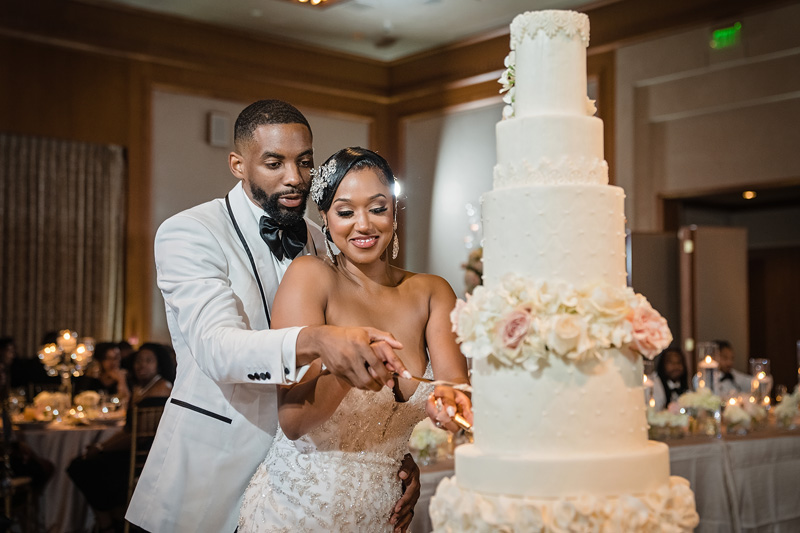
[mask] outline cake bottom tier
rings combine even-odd
[[[615,496],[599,496],[588,490],[581,496],[570,498],[534,498],[491,495],[463,488],[455,477],[442,479],[430,504],[430,515],[435,533],[520,532],[539,532],[546,533],[582,531],[656,532],[669,531],[690,532],[699,524],[699,517],[696,511],[694,496],[687,480],[673,476],[651,491]]]
[[[503,455],[485,453],[477,445],[463,445],[456,449],[455,470],[460,486],[465,489],[479,491],[484,494],[500,494],[536,498],[571,497],[587,493],[599,496],[614,496],[649,492],[663,485],[669,477],[669,455],[668,446],[661,442],[647,441],[642,448],[617,454],[593,454],[537,455],[533,454]]]

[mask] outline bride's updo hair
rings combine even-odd
[[[394,175],[388,163],[383,157],[372,151],[361,147],[349,147],[341,150],[332,155],[321,167],[312,171],[311,197],[316,203],[320,211],[327,212],[330,208],[337,189],[343,178],[352,170],[358,170],[366,168],[371,168],[376,170],[382,182],[389,187],[396,209],[396,201],[394,185]]]

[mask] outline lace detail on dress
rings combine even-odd
[[[373,392],[353,389],[347,394],[331,418],[314,430],[295,441],[291,441],[279,430],[273,445],[246,489],[239,522],[239,532],[392,532],[392,526],[388,523],[393,507],[403,491],[397,475],[400,463],[407,450],[409,437],[416,423],[424,417],[424,405],[432,387],[421,383],[407,402],[398,403],[389,389]],[[430,364],[425,375],[432,378]]]

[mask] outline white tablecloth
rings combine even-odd
[[[47,483],[41,497],[37,503],[38,510],[36,531],[43,531],[49,533],[81,533],[91,531],[94,521],[93,516],[84,497],[71,481],[66,470],[72,460],[83,452],[88,445],[103,441],[121,429],[115,426],[100,426],[72,427],[53,424],[43,429],[28,429],[16,431],[17,437],[28,444],[36,454],[54,463],[55,469],[52,477]]]
[[[700,523],[696,531],[702,533],[800,533],[800,432],[769,431],[748,436],[713,440],[695,439],[670,442],[671,473],[689,480],[695,494]],[[413,533],[426,533],[432,530],[427,508],[441,478],[454,475],[450,461],[422,468],[420,499],[416,507],[414,519],[409,530]]]

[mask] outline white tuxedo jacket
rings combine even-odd
[[[125,518],[151,532],[195,532],[234,533],[245,486],[270,447],[278,424],[275,385],[295,379],[295,343],[300,328],[270,331],[261,294],[249,257],[231,219],[225,199],[216,199],[175,215],[161,225],[154,240],[158,285],[164,297],[171,339],[177,355],[177,377],[146,464]],[[279,285],[270,251],[262,239],[240,182],[228,195],[233,215],[252,255],[269,307]],[[322,234],[313,223],[309,223],[309,238],[305,253],[319,254],[325,248]]]

